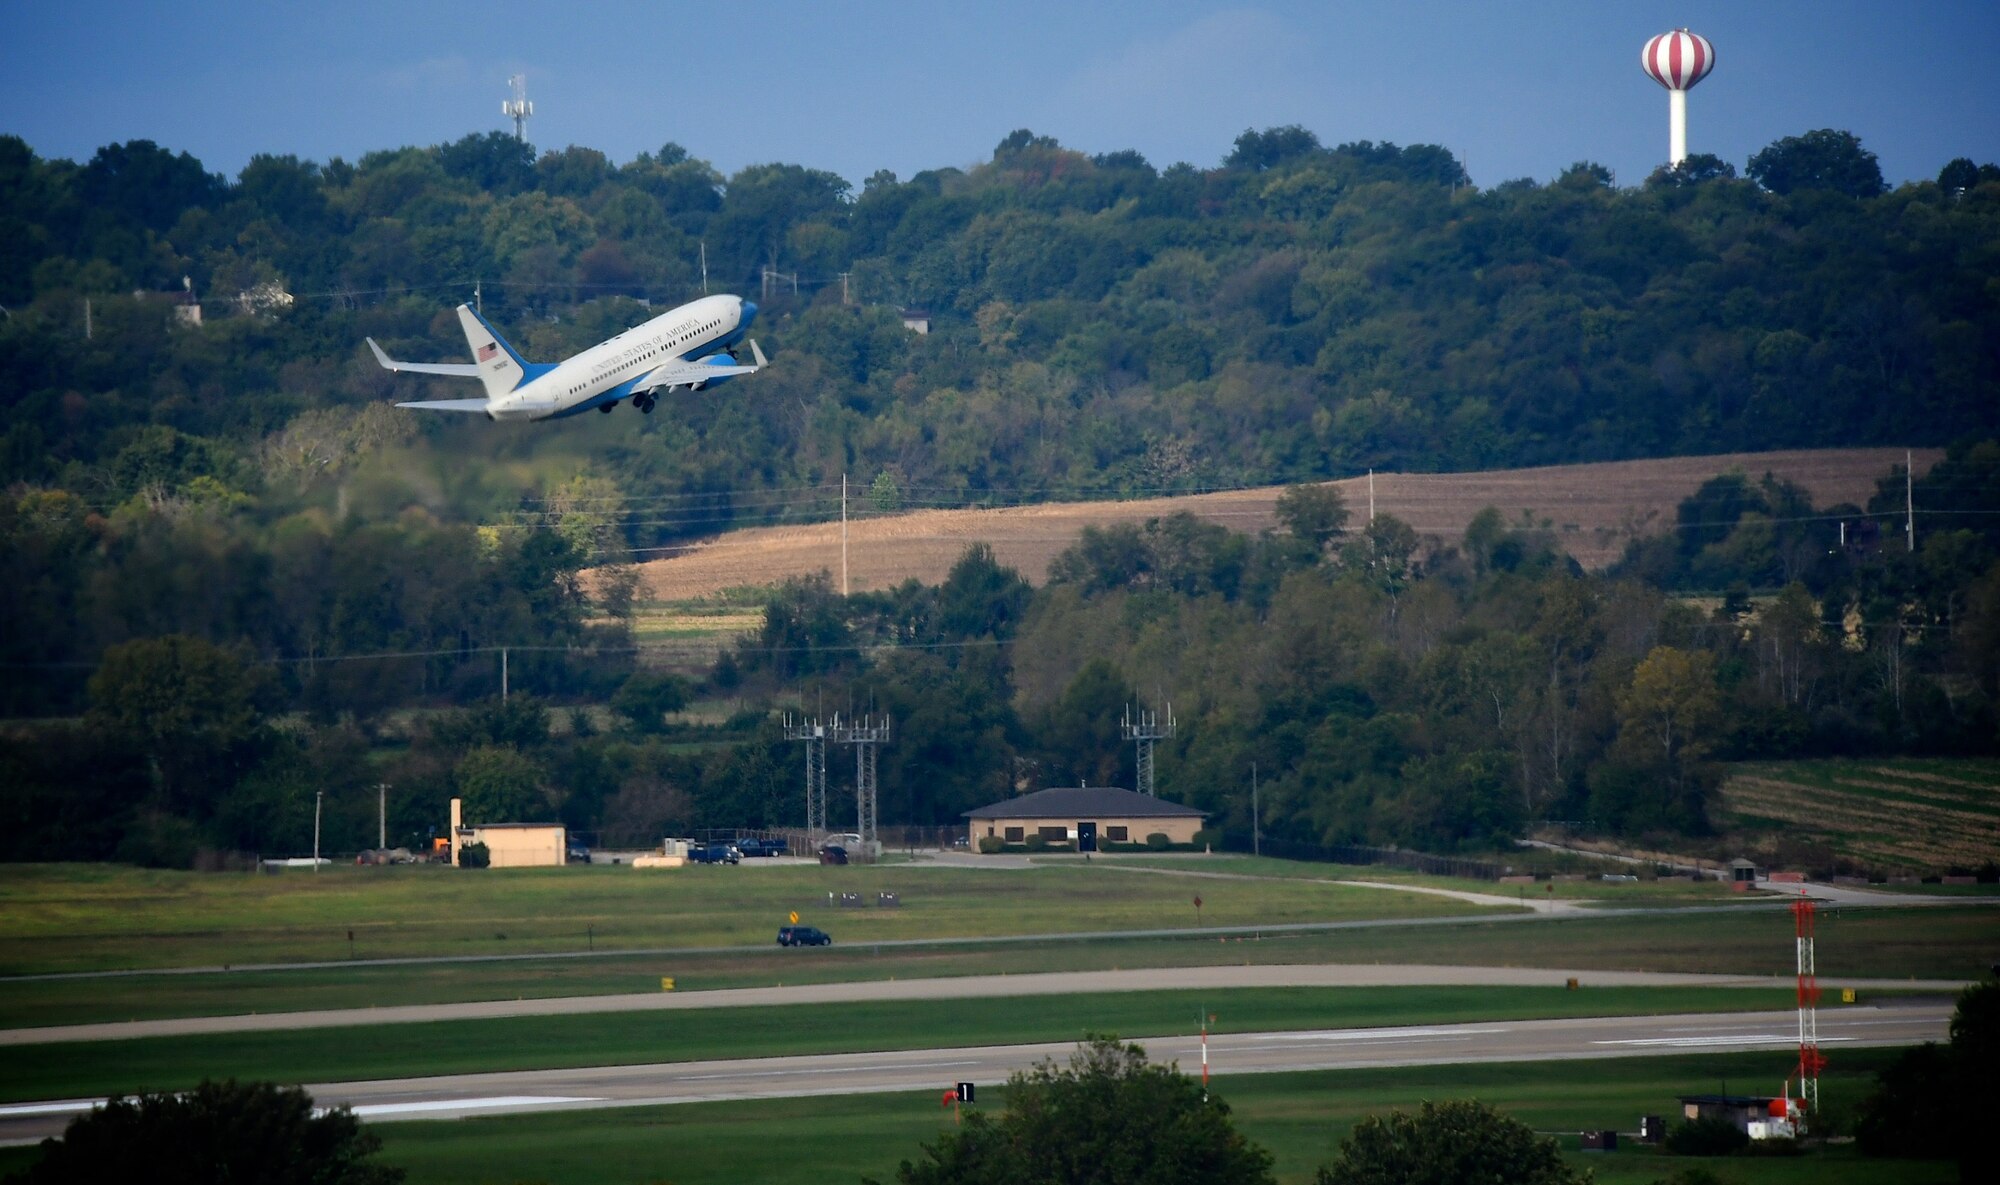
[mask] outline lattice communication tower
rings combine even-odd
[[[886,716],[878,722],[870,715],[857,723],[841,724],[837,715],[829,733],[834,743],[854,745],[856,749],[857,834],[861,836],[863,848],[872,855],[877,849],[877,748],[889,741],[891,731],[890,720]]]
[[[793,717],[788,714],[783,721],[787,740],[806,742],[806,831],[816,845],[827,832],[826,803],[826,751],[827,727],[816,718]]]
[[[1136,788],[1140,793],[1155,797],[1153,751],[1155,741],[1173,737],[1175,724],[1170,703],[1164,726],[1156,712],[1149,712],[1142,709],[1136,711],[1128,704],[1121,726],[1121,734],[1127,739],[1135,742],[1137,763]]]
[[[526,98],[525,75],[516,75],[509,78],[511,98],[503,102],[503,113],[514,121],[517,142],[525,142],[525,120],[533,114],[533,104]]]

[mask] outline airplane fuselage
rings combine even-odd
[[[676,308],[579,353],[490,401],[487,415],[496,420],[540,420],[572,415],[632,396],[636,385],[665,362],[695,360],[723,350],[739,340],[747,328],[743,315],[744,300],[732,295],[713,295]]]

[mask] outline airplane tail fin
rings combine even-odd
[[[504,337],[468,305],[462,304],[456,307],[460,321],[488,398],[495,398],[513,391],[526,378],[526,363]]]

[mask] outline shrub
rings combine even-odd
[[[403,1170],[374,1161],[381,1142],[346,1106],[320,1111],[302,1088],[271,1083],[204,1080],[191,1090],[115,1098],[70,1122],[61,1138],[43,1141],[39,1163],[6,1179],[26,1185],[82,1181],[220,1181],[348,1185],[391,1185],[404,1179]]]
[[[1192,842],[1195,847],[1203,849],[1210,849],[1221,846],[1223,842],[1223,832],[1217,828],[1203,828],[1194,834]]]
[[[1147,835],[1145,842],[1148,849],[1154,851],[1164,851],[1171,847],[1171,841],[1165,833],[1155,832]]]
[[[1005,846],[1003,841],[997,836],[983,836],[978,838],[978,851],[983,854],[995,854],[1001,852]]]
[[[1037,833],[1026,836],[1024,843],[1029,851],[1037,852],[1046,850],[1048,846],[1048,840]]]
[[[460,846],[457,862],[460,867],[484,869],[490,866],[490,849],[482,842],[473,842]]]

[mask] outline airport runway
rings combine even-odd
[[[373,1122],[743,1099],[944,1089],[961,1080],[989,1087],[1045,1058],[1067,1059],[1074,1043],[1061,1043],[514,1072],[306,1086],[321,1105],[348,1105]],[[1453,1025],[1213,1035],[1207,1045],[1216,1087],[1225,1092],[1231,1075],[1330,1069],[1603,1058],[1700,1052],[1773,1051],[1773,1088],[1798,1037],[1794,1011],[1489,1022]],[[1951,1003],[1914,1002],[1827,1009],[1819,1016],[1820,1045],[1835,1059],[1842,1048],[1907,1045],[1946,1038]],[[0,1143],[30,1142],[57,1133],[93,1100],[0,1105]],[[1198,1072],[1201,1045],[1194,1035],[1139,1039],[1155,1061],[1178,1061],[1184,1071]]]
[[[1795,988],[1795,976],[1391,964],[1249,964],[888,980],[864,980],[751,988],[574,996],[112,1022],[0,1030],[0,1047],[68,1042],[487,1019],[915,999],[957,999],[1190,989],[1444,985],[1561,987],[1573,978],[1581,987],[1742,987]],[[1958,992],[1967,985],[1963,981],[1829,977],[1820,982],[1827,989]]]

